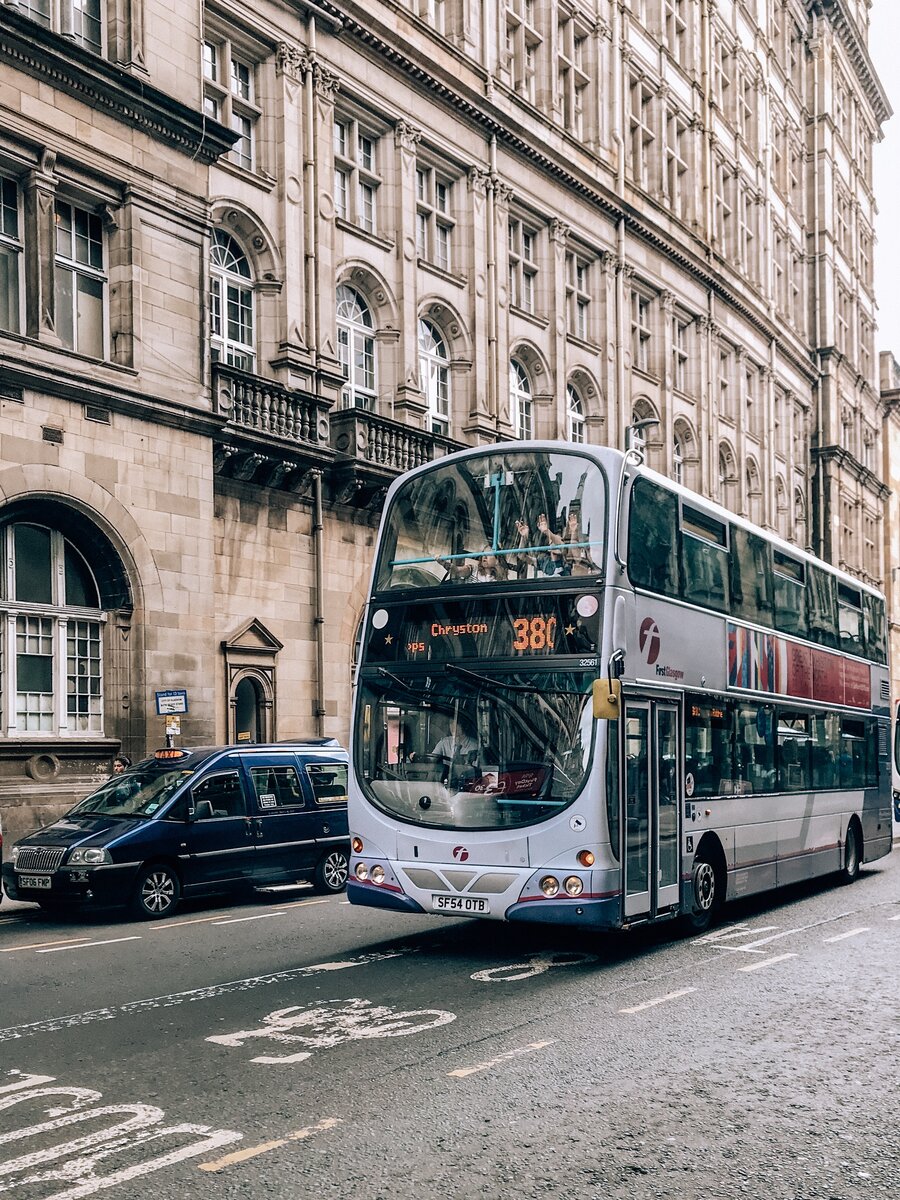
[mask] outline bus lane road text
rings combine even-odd
[[[59,1084],[53,1076],[12,1069],[0,1074],[0,1192],[23,1193],[46,1200],[80,1200],[199,1156],[207,1156],[243,1139],[243,1133],[190,1122],[167,1122],[166,1113],[156,1105],[139,1102],[104,1104],[102,1093],[90,1088]]]

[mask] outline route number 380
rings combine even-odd
[[[519,618],[513,620],[513,627],[515,634],[513,648],[516,652],[539,651],[553,651],[557,624],[556,616],[547,618],[536,616],[531,618]]]

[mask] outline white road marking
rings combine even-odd
[[[89,940],[86,936],[81,938],[57,939],[41,942],[9,947],[0,949],[0,953],[9,953],[21,950],[37,949],[41,947],[52,946],[56,946],[65,943],[85,942]]]
[[[141,940],[141,935],[133,935],[127,937],[95,941],[90,941],[76,945],[60,945],[50,948],[36,950],[35,952],[39,954],[46,954],[63,951],[78,950],[111,944],[115,944],[137,940]]]
[[[232,918],[224,920],[219,920],[214,923],[217,925],[229,925],[235,923],[241,923],[259,920],[277,916],[285,915],[284,911],[279,910],[274,912],[264,913],[246,917],[236,918]]]
[[[469,978],[481,982],[511,982],[524,980],[544,973],[552,968],[583,964],[597,961],[597,956],[580,952],[561,952],[548,954],[536,954],[529,956],[527,961],[514,963],[499,967],[490,968],[473,973]]]
[[[638,1005],[618,1010],[620,1013],[629,1014],[636,1013],[655,1006],[681,997],[696,991],[695,987],[688,987],[672,993],[646,1001]]]
[[[737,969],[742,972],[750,972],[765,968],[772,965],[797,956],[795,953],[788,953],[773,957]]]
[[[164,924],[155,924],[150,927],[151,931],[165,930],[174,928],[178,928],[182,926],[219,921],[226,917],[230,917],[231,914],[219,914],[209,917],[183,920]]]
[[[310,1057],[311,1052],[352,1041],[410,1036],[451,1023],[456,1019],[456,1014],[441,1010],[398,1011],[388,1005],[373,1005],[371,1001],[359,998],[326,1001],[310,1006],[295,1006],[269,1013],[259,1028],[206,1037],[207,1042],[231,1048],[240,1048],[251,1039],[267,1039],[281,1045],[302,1046],[302,1050],[286,1055],[254,1057],[251,1061],[269,1065],[298,1063]]]
[[[739,925],[723,930],[714,932],[695,939],[695,944],[719,946],[727,940],[749,936],[778,929],[778,926],[749,927],[745,925]],[[723,946],[724,949],[734,949],[735,947]]]
[[[327,897],[322,899],[312,900],[303,900],[290,904],[279,906],[286,910],[298,907],[305,907],[320,904],[331,903]]]
[[[523,1047],[506,1052],[486,1061],[468,1068],[461,1068],[448,1072],[448,1077],[463,1078],[492,1068],[519,1056],[539,1050],[555,1044],[556,1039],[552,1040],[530,1043]]]
[[[825,944],[837,942],[848,938],[856,936],[869,930],[869,927],[860,927],[851,930],[823,940]]]
[[[900,920],[900,914],[898,914],[889,918],[887,918],[891,921],[896,921]]]
[[[314,976],[326,970],[338,969],[338,966],[360,967],[418,952],[406,948],[399,950],[363,954],[342,964],[320,964],[296,968],[261,976],[247,978],[166,995],[128,1002],[124,1004],[0,1029],[0,1043],[44,1033],[56,1032],[65,1029],[183,1004],[214,999],[229,994],[292,981],[296,979]]]
[[[324,1118],[315,1125],[294,1132],[280,1138],[232,1153],[211,1162],[198,1164],[200,1171],[217,1172],[237,1163],[243,1162],[293,1142],[307,1139],[317,1133],[331,1129],[342,1123],[341,1119],[333,1118]]]
[[[243,1134],[185,1122],[163,1127],[166,1115],[162,1109],[145,1103],[103,1104],[100,1091],[70,1086],[45,1086],[54,1083],[54,1077],[8,1071],[14,1082],[0,1086],[0,1112],[3,1118],[0,1145],[9,1146],[20,1142],[25,1152],[0,1161],[0,1191],[25,1190],[36,1184],[61,1184],[61,1191],[53,1190],[50,1200],[78,1200],[141,1177],[170,1165],[218,1150],[241,1139]],[[33,1108],[43,1110],[36,1123],[12,1129],[6,1127],[7,1112],[15,1125],[17,1105],[26,1104]],[[34,1150],[35,1139],[50,1133],[50,1145]],[[108,1159],[111,1169],[109,1174],[102,1173]],[[154,1157],[144,1157],[148,1148]],[[62,1142],[53,1140],[62,1134]]]

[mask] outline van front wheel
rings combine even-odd
[[[335,894],[342,892],[346,887],[349,871],[349,861],[345,850],[334,849],[327,852],[319,861],[316,867],[314,880],[316,889],[320,891]]]
[[[138,877],[132,903],[132,910],[138,918],[148,920],[161,918],[170,915],[176,907],[180,898],[181,890],[180,880],[174,870],[165,864],[154,864],[142,869]]]

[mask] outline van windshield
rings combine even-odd
[[[165,769],[153,768],[132,770],[113,777],[71,809],[67,816],[103,815],[107,816],[152,817],[193,772],[182,768]]]

